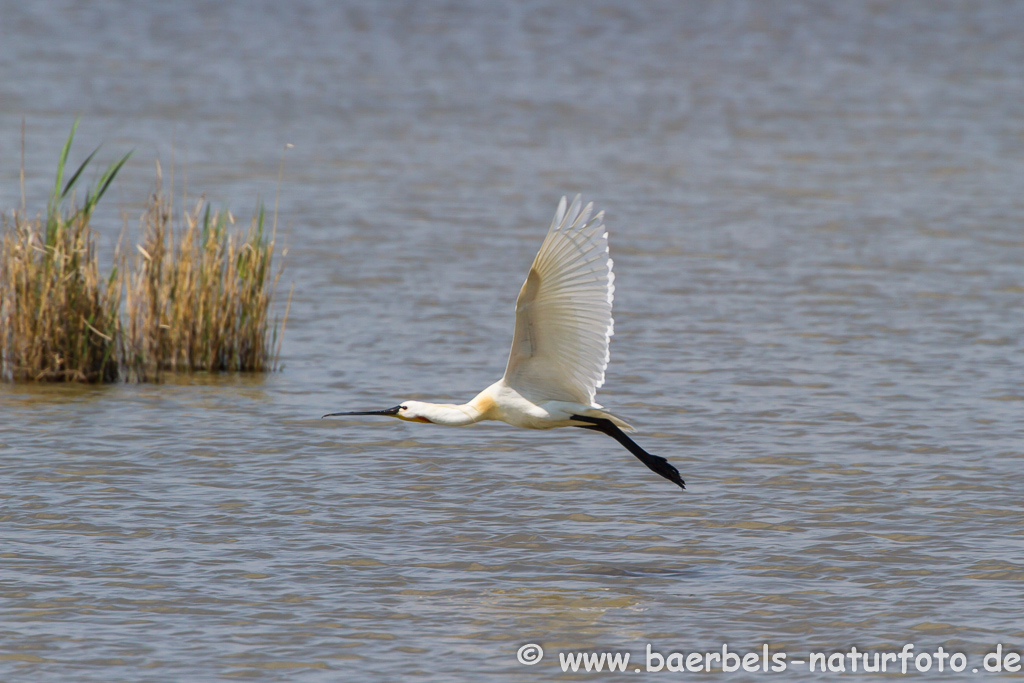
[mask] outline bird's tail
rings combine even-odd
[[[635,427],[628,423],[624,420],[603,410],[591,408],[584,412],[583,414],[592,417],[607,419],[624,431],[630,433],[634,433],[637,431]]]

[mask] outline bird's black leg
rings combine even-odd
[[[685,484],[677,469],[664,458],[647,452],[629,437],[616,425],[610,419],[576,415],[571,415],[573,420],[589,423],[589,424],[574,426],[601,432],[615,439],[654,472],[685,489]]]

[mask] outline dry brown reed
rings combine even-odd
[[[76,119],[59,158],[55,183],[45,215],[28,220],[19,211],[4,217],[0,259],[0,377],[13,380],[108,382],[118,379],[119,370],[117,353],[120,324],[121,269],[117,255],[109,277],[101,279],[90,221],[92,211],[130,155],[126,154],[104,170],[94,187],[86,190],[82,206],[77,205],[72,190],[98,150],[94,150],[62,187],[66,162],[78,123]],[[63,205],[70,193],[70,208]]]
[[[84,205],[64,208],[63,202],[94,154],[89,156],[61,191],[65,164],[77,121],[59,159],[56,187],[45,215],[28,221],[18,211],[4,217],[0,256],[0,379],[19,381],[111,382],[121,378],[157,382],[164,371],[268,371],[276,368],[280,349],[278,321],[271,319],[274,295],[282,270],[272,273],[276,229],[266,233],[262,206],[256,211],[247,231],[233,230],[234,218],[228,211],[214,211],[203,199],[181,217],[179,230],[175,230],[172,203],[160,192],[160,178],[141,218],[142,242],[130,264],[118,246],[109,276],[101,277],[90,220],[93,208],[129,155],[109,166],[94,187],[86,192]],[[283,333],[287,307],[279,329]]]
[[[144,237],[126,286],[125,306],[127,317],[124,338],[124,367],[140,381],[157,379],[162,371],[268,371],[277,366],[277,324],[270,319],[273,297],[281,272],[271,273],[276,235],[266,233],[263,207],[258,208],[246,232],[230,230],[235,218],[228,211],[216,211],[201,198],[182,218],[179,232],[173,228],[172,204],[157,188],[141,220]]]
[[[101,278],[88,215],[80,212],[53,220],[48,231],[44,219],[24,220],[17,214],[5,219],[0,266],[0,359],[4,378],[14,380],[101,382],[115,381],[119,375],[117,347],[120,330],[121,269],[115,265],[107,278]]]

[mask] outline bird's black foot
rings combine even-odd
[[[680,488],[685,489],[685,484],[678,471],[667,459],[647,452],[629,437],[616,425],[610,419],[576,415],[571,415],[572,419],[587,423],[582,425],[575,425],[582,428],[601,432],[615,439],[651,470],[679,486]]]

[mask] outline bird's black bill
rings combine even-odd
[[[685,484],[677,469],[663,457],[651,454],[647,452],[623,432],[617,425],[605,418],[595,418],[586,416],[572,415],[572,419],[590,423],[586,425],[576,425],[581,428],[599,431],[610,436],[615,439],[654,472],[685,489]]]
[[[335,416],[350,416],[371,415],[396,416],[399,412],[401,405],[384,410],[370,411],[340,412],[323,415],[322,417]]]

